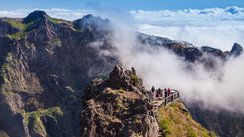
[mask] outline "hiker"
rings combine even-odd
[[[168,97],[171,93],[171,91],[169,87],[167,91],[167,95]]]
[[[134,67],[131,68],[131,69],[134,74],[136,74],[136,71]]]
[[[163,90],[159,88],[159,90],[158,88],[160,98],[164,97],[163,96]]]
[[[160,98],[161,96],[161,89],[159,87],[158,92]]]
[[[153,96],[153,100],[154,100],[156,95],[155,88],[156,87],[152,86],[151,91]]]
[[[158,90],[155,91],[156,95],[156,99],[158,96]]]
[[[164,92],[164,97],[167,97],[167,89],[165,87]]]
[[[151,90],[154,94],[155,90],[155,88],[156,87],[152,86]]]

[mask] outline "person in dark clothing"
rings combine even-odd
[[[151,90],[154,94],[155,90],[155,88],[156,87],[152,86]]]
[[[160,99],[162,96],[163,98],[162,94],[162,90],[159,88],[158,90]]]
[[[156,97],[159,98],[160,96],[160,92],[158,88],[156,91]]]
[[[155,88],[156,87],[152,86],[151,91],[153,94],[153,101],[156,97]]]
[[[171,92],[170,88],[168,88],[167,92],[167,96],[169,96]]]
[[[131,68],[131,69],[134,74],[136,74],[136,71],[134,67]]]
[[[164,92],[164,97],[167,97],[167,89],[165,87]]]

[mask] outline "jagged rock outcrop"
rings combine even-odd
[[[88,86],[84,92],[85,96],[84,100],[86,105],[84,109],[81,114],[81,136],[88,137],[132,137],[137,136],[150,137],[157,136],[157,122],[151,106],[146,96],[146,91],[143,86],[141,79],[136,75],[136,73],[128,70],[124,70],[120,65],[116,65],[107,80],[94,80],[92,85]]]
[[[234,44],[231,50],[229,55],[232,56],[236,57],[240,55],[243,51],[243,47],[239,44],[238,43],[234,43]]]

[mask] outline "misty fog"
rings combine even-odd
[[[184,59],[177,56],[170,51],[164,48],[158,48],[155,50],[149,46],[143,45],[137,41],[135,32],[133,33],[127,29],[120,29],[116,28],[115,35],[115,40],[114,44],[118,50],[120,60],[125,67],[129,69],[129,68],[134,67],[137,71],[138,75],[142,78],[147,89],[150,89],[152,85],[158,88],[170,88],[179,90],[182,98],[186,103],[190,104],[196,102],[202,102],[204,107],[213,110],[217,111],[222,109],[234,112],[244,113],[244,93],[242,92],[244,88],[244,77],[243,79],[244,73],[244,56],[242,55],[236,58],[230,58],[228,61],[224,62],[219,59],[215,58],[217,66],[214,71],[209,71],[211,70],[205,68],[202,64],[198,63],[191,64],[192,70],[187,69],[187,64]]]

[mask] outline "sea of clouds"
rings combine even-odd
[[[139,31],[144,32],[150,34],[168,37],[174,39],[187,41],[192,43],[197,46],[201,46],[206,45],[216,47],[225,50],[230,50],[230,49],[234,42],[244,45],[244,8],[234,7],[229,7],[225,8],[221,8],[201,9],[203,10],[196,9],[192,9],[173,11],[166,10],[158,11],[129,11],[135,18],[137,22]]]

